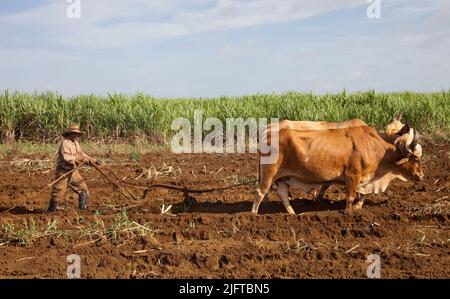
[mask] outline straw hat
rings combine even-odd
[[[61,134],[64,136],[68,135],[72,133],[80,134],[81,135],[85,133],[81,131],[78,125],[79,124],[73,123]]]

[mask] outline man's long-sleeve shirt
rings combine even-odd
[[[92,158],[83,152],[78,142],[77,141],[73,142],[70,139],[64,138],[60,144],[58,149],[57,156],[57,168],[62,168],[67,170],[71,170],[75,167],[77,162],[87,162],[92,161]]]

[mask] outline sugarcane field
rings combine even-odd
[[[450,279],[450,99],[448,45],[448,5],[434,0],[427,6],[417,1],[371,1],[159,1],[51,1],[0,3],[0,24],[5,42],[0,42],[0,279],[194,279],[173,288],[172,292],[213,295],[214,289],[197,285],[201,279],[251,279],[245,290],[234,287],[230,293],[257,294],[275,293],[270,279]]]

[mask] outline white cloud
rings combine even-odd
[[[364,4],[359,0],[282,0],[196,0],[192,1],[170,0],[157,0],[152,1],[136,0],[130,1],[108,0],[81,0],[82,8],[81,19],[67,19],[66,14],[67,3],[54,0],[48,5],[31,10],[3,17],[0,21],[1,26],[31,26],[44,28],[46,37],[49,41],[79,47],[98,48],[122,47],[135,43],[157,40],[198,33],[229,29],[235,29],[266,24],[281,23],[304,18],[334,10]]]

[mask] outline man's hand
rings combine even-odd
[[[75,163],[75,167],[79,167],[83,166],[86,162],[81,160],[77,160]]]
[[[91,165],[95,165],[100,166],[102,165],[102,161],[98,159],[96,159],[98,160],[92,159],[89,161]]]

